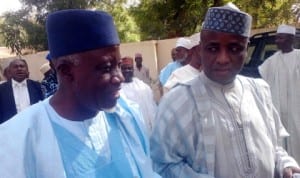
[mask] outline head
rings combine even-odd
[[[51,68],[49,64],[49,62],[46,63],[45,63],[40,67],[40,71],[44,76],[45,77],[51,74],[52,73],[53,73]]]
[[[187,61],[188,53],[189,55],[189,50],[191,47],[191,43],[189,39],[185,38],[179,38],[176,43],[176,61],[180,62],[183,65],[187,64],[190,61]]]
[[[200,52],[200,57],[203,70],[206,76],[213,81],[224,85],[232,82],[240,71],[243,65],[245,57],[246,57],[248,40],[250,35],[252,17],[246,13],[239,10],[235,7],[227,6],[222,7],[214,7],[209,9],[206,14],[205,20],[203,24],[201,33]]]
[[[278,48],[279,49],[284,53],[285,53],[289,52],[293,50],[293,44],[295,36],[296,28],[292,26],[282,24],[278,27],[276,35],[275,42]]]
[[[101,11],[77,10],[72,9],[54,12],[48,16],[46,23],[48,38],[48,43],[53,64],[57,73],[59,84],[59,88],[55,97],[63,97],[64,94],[68,95],[68,104],[73,105],[73,108],[79,108],[81,112],[92,116],[96,114],[99,110],[111,108],[115,106],[119,95],[120,86],[124,79],[121,73],[120,66],[120,61],[119,38],[111,15]]]
[[[127,56],[125,57],[123,57],[121,61],[122,61],[121,64],[121,70],[123,75],[125,79],[125,81],[123,82],[127,83],[132,82],[133,76],[134,75],[133,60],[131,57]]]
[[[135,56],[135,62],[137,67],[142,67],[142,60],[143,62],[142,54],[140,53],[136,53]]]
[[[201,64],[199,53],[200,36],[200,33],[196,33],[192,35],[189,38],[191,42],[191,47],[192,47],[189,51],[189,52],[188,58],[190,58],[190,62],[189,64],[195,68],[200,70]]]
[[[9,66],[7,66],[4,70],[3,72],[3,76],[7,79],[5,80],[9,80],[13,77],[11,75]]]
[[[172,48],[171,51],[171,56],[173,61],[177,60],[176,59],[176,55],[177,51],[176,53],[176,48]]]
[[[26,60],[22,59],[16,59],[12,61],[11,61],[9,65],[9,73],[11,78],[18,82],[21,82],[28,78],[29,76],[28,64],[27,64]]]

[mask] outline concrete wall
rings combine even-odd
[[[158,77],[160,69],[164,67],[167,63],[171,61],[171,48],[175,47],[176,37],[175,39],[159,40],[145,41],[141,42],[129,43],[124,43],[120,45],[121,56],[129,56],[134,57],[135,53],[140,52],[143,56],[143,64],[148,67],[150,71],[150,75],[154,82]],[[30,77],[31,79],[41,81],[43,77],[42,73],[40,71],[40,66],[47,62],[45,57],[49,51],[40,52],[35,54],[26,55],[22,57],[27,61],[29,67]],[[7,57],[5,58],[0,58],[0,70],[8,66],[9,62],[14,59],[19,57]]]

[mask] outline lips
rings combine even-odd
[[[119,92],[121,88],[122,87],[118,87],[116,88],[112,88],[110,91],[109,89],[107,93],[111,96],[111,97],[115,99],[119,98],[120,94]]]

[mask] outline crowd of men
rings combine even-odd
[[[137,52],[133,58],[129,56],[121,56],[119,47],[120,41],[112,16],[106,12],[78,9],[62,10],[49,14],[46,21],[49,51],[48,62],[39,69],[45,75],[42,84],[29,79],[27,60],[19,59],[13,60],[8,67],[7,81],[0,85],[0,138],[0,173],[1,177],[10,178],[42,177],[47,178],[120,178],[242,178],[279,177],[290,178],[299,176],[300,144],[298,126],[300,126],[299,116],[300,96],[297,91],[300,87],[300,52],[292,47],[296,27],[285,25],[278,26],[276,41],[279,51],[269,58],[259,69],[262,79],[255,79],[239,75],[247,54],[247,47],[251,31],[252,16],[238,9],[234,4],[230,3],[224,6],[209,8],[207,12],[200,32],[184,38],[179,38],[171,52],[173,60],[160,71],[159,78],[163,97],[156,104],[150,85],[152,80],[147,67],[143,65],[143,55]]]

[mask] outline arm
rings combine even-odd
[[[184,101],[179,102],[177,99],[179,97],[173,99],[174,95],[177,95],[177,93],[169,93],[161,102],[156,117],[152,134],[150,141],[151,156],[153,160],[154,164],[154,169],[164,178],[212,178],[212,176],[207,173],[205,164],[205,160],[195,160],[197,159],[201,159],[197,156],[196,158],[196,152],[200,152],[200,154],[204,154],[204,150],[197,146],[192,138],[196,139],[197,136],[193,137],[193,133],[197,132],[193,126],[192,118],[190,114],[192,110],[186,109],[187,114],[183,113],[177,113],[175,108],[172,107],[171,101],[174,103],[182,103],[186,105]],[[192,107],[186,106],[183,108],[190,108]]]

